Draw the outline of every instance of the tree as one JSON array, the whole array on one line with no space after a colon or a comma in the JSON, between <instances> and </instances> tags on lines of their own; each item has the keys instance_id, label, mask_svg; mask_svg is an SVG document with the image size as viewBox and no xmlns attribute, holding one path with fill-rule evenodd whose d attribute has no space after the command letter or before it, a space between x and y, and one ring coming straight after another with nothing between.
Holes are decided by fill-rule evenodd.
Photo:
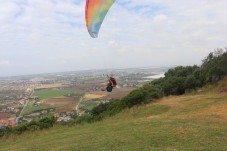
<instances>
[{"instance_id":1,"label":"tree","mask_svg":"<svg viewBox=\"0 0 227 151\"><path fill-rule=\"evenodd\" d=\"M198 87L199 87L200 83L199 84L199 80L196 79L194 75L189 75L186 79L184 83L185 89L190 90L190 89L194 89Z\"/></svg>"},{"instance_id":2,"label":"tree","mask_svg":"<svg viewBox=\"0 0 227 151\"><path fill-rule=\"evenodd\" d=\"M227 50L225 53L223 49L219 49L214 52L210 53L203 61L203 63L201 67L202 71L205 76L205 83L212 82L217 82L222 79L227 75Z\"/></svg>"}]
</instances>

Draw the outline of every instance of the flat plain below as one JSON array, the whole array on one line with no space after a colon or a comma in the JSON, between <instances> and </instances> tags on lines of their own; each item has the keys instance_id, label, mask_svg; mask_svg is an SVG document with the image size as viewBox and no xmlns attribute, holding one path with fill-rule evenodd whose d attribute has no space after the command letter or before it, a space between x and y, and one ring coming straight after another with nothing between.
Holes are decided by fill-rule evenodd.
<instances>
[{"instance_id":1,"label":"flat plain below","mask_svg":"<svg viewBox=\"0 0 227 151\"><path fill-rule=\"evenodd\" d=\"M227 81L219 87L202 89L202 91L180 96L174 96L166 97L146 105L134 107L130 109L127 109L112 117L107 118L102 121L91 124L84 124L72 126L56 126L47 130L31 132L27 132L21 135L4 138L0 138L0 150L4 151L8 150L13 151L27 150L42 151L46 150L49 151L97 151L136 151L140 150L147 151L180 151L184 150L189 151L195 150L214 151L227 151L227 92L223 91L227 86Z\"/></svg>"}]
</instances>

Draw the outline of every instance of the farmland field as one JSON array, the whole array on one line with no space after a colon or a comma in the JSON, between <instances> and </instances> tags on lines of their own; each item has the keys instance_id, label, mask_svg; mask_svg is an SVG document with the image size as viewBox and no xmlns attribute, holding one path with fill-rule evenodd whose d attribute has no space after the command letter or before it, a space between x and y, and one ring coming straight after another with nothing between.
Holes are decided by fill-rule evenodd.
<instances>
[{"instance_id":1,"label":"farmland field","mask_svg":"<svg viewBox=\"0 0 227 151\"><path fill-rule=\"evenodd\" d=\"M79 100L74 97L79 97L83 95L84 93L84 91L83 90L69 89L44 89L40 90L35 90L33 94L33 96L38 96L40 101L40 104L38 105L34 105L39 101L31 100L30 100L23 112L22 115L24 115L32 113L37 111L49 109L53 109L60 108L59 111L62 110L67 111L67 109L72 110L76 105L76 104L78 101ZM67 105L71 105L70 107Z\"/></svg>"},{"instance_id":2,"label":"farmland field","mask_svg":"<svg viewBox=\"0 0 227 151\"><path fill-rule=\"evenodd\" d=\"M42 106L34 106L35 101L33 100L34 101L29 101L26 107L21 114L23 115L27 115L37 111L44 110L52 108L56 108L62 106L60 105L56 105Z\"/></svg>"},{"instance_id":3,"label":"farmland field","mask_svg":"<svg viewBox=\"0 0 227 151\"><path fill-rule=\"evenodd\" d=\"M92 100L90 101L84 101L80 103L79 109L85 110L89 110L90 111L91 110L100 103L100 101Z\"/></svg>"},{"instance_id":4,"label":"farmland field","mask_svg":"<svg viewBox=\"0 0 227 151\"><path fill-rule=\"evenodd\" d=\"M66 105L59 107L55 109L55 113L60 112L67 112L74 111L76 107L76 104L70 104Z\"/></svg>"},{"instance_id":5,"label":"farmland field","mask_svg":"<svg viewBox=\"0 0 227 151\"><path fill-rule=\"evenodd\" d=\"M57 97L66 96L64 95L70 96L70 94L71 94L75 95L80 96L84 94L84 91L83 90L69 89L44 89L40 90L35 90L33 94L33 96L38 96L40 100L44 100L53 98Z\"/></svg>"},{"instance_id":6,"label":"farmland field","mask_svg":"<svg viewBox=\"0 0 227 151\"><path fill-rule=\"evenodd\" d=\"M79 99L70 98L66 97L63 97L59 98L54 98L46 100L40 105L45 106L49 106L56 105L60 106L56 108L55 111L58 112L65 112L75 110L76 105L79 101Z\"/></svg>"},{"instance_id":7,"label":"farmland field","mask_svg":"<svg viewBox=\"0 0 227 151\"><path fill-rule=\"evenodd\" d=\"M54 98L46 100L42 103L41 102L41 106L58 105L73 104L74 104L79 101L76 99L64 97L59 97L61 98Z\"/></svg>"},{"instance_id":8,"label":"farmland field","mask_svg":"<svg viewBox=\"0 0 227 151\"><path fill-rule=\"evenodd\" d=\"M46 89L57 88L61 88L66 87L66 85L58 84L45 84L36 88L39 89Z\"/></svg>"},{"instance_id":9,"label":"farmland field","mask_svg":"<svg viewBox=\"0 0 227 151\"><path fill-rule=\"evenodd\" d=\"M98 99L103 97L106 95L102 95L93 93L89 93L85 95L84 98L86 100Z\"/></svg>"}]
</instances>

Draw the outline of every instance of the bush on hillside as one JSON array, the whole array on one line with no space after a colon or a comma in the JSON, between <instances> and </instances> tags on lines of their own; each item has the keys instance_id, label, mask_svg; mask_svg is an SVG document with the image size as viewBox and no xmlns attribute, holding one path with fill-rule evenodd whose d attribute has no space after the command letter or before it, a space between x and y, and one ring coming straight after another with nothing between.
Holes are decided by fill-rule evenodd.
<instances>
[{"instance_id":1,"label":"bush on hillside","mask_svg":"<svg viewBox=\"0 0 227 151\"><path fill-rule=\"evenodd\" d=\"M0 128L0 137L7 136L12 133L12 126L4 126Z\"/></svg>"},{"instance_id":2,"label":"bush on hillside","mask_svg":"<svg viewBox=\"0 0 227 151\"><path fill-rule=\"evenodd\" d=\"M0 137L9 135L13 133L14 134L20 134L26 131L32 131L42 129L46 129L52 127L53 127L54 123L56 122L56 118L53 116L47 116L43 117L39 119L35 119L30 122L26 122L22 123L21 124L14 127L9 126L5 126L1 128L0 129Z\"/></svg>"},{"instance_id":3,"label":"bush on hillside","mask_svg":"<svg viewBox=\"0 0 227 151\"><path fill-rule=\"evenodd\" d=\"M223 49L218 49L215 51L211 53L203 60L203 65L202 63L201 67L195 65L193 66L187 66L185 67L181 66L170 69L165 73L165 77L154 81L151 83L154 85L158 88L166 95L179 95L183 94L187 91L196 89L210 83L215 83L223 79L227 74L227 47L225 52Z\"/></svg>"},{"instance_id":4,"label":"bush on hillside","mask_svg":"<svg viewBox=\"0 0 227 151\"><path fill-rule=\"evenodd\" d=\"M120 112L121 111L126 108L130 108L136 105L145 104L151 102L151 101L162 97L163 95L163 94L159 89L154 86L150 84L146 84L148 85L144 85L143 87L136 90L134 90L131 92L125 97L120 100L115 100L115 101L103 104L101 104L96 107L90 112L91 114L92 115L98 119L102 118L106 116L110 116Z\"/></svg>"}]
</instances>

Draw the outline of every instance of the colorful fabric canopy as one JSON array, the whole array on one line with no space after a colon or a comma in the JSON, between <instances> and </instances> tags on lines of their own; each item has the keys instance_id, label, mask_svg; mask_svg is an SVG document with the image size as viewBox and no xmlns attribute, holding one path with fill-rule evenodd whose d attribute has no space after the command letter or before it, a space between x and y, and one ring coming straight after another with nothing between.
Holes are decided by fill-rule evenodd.
<instances>
[{"instance_id":1,"label":"colorful fabric canopy","mask_svg":"<svg viewBox=\"0 0 227 151\"><path fill-rule=\"evenodd\" d=\"M85 10L86 24L88 31L91 36L91 37L96 38L98 37L99 30L104 19L108 11L115 1L116 0L86 0L86 6Z\"/></svg>"}]
</instances>

